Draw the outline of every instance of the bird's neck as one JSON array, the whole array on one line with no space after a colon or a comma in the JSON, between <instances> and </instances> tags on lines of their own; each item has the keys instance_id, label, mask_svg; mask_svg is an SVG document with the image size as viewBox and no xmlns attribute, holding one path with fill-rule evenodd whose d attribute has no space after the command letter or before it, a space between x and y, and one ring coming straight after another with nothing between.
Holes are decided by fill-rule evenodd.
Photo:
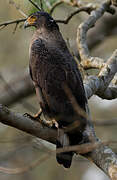
<instances>
[{"instance_id":1,"label":"bird's neck","mask_svg":"<svg viewBox=\"0 0 117 180\"><path fill-rule=\"evenodd\" d=\"M46 45L49 47L55 47L59 49L59 48L65 52L65 51L69 51L68 50L67 46L63 38L61 33L59 33L61 32L57 30L53 30L51 31L44 28L40 28L36 30L33 36L32 41L34 41L39 38L43 40L45 44L46 41Z\"/></svg>"},{"instance_id":2,"label":"bird's neck","mask_svg":"<svg viewBox=\"0 0 117 180\"><path fill-rule=\"evenodd\" d=\"M63 40L61 33L57 30L55 29L56 30L53 29L52 31L42 27L42 28L37 29L35 33L34 32L34 37L37 38L41 38L45 40L46 41L47 40L49 42L56 42L56 44L58 40L58 42L62 40Z\"/></svg>"}]
</instances>

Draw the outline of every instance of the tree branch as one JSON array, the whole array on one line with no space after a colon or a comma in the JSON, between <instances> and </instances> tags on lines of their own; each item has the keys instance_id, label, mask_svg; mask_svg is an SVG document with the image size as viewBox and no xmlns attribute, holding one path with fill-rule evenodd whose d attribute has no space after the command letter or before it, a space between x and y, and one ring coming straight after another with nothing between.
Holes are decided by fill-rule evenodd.
<instances>
[{"instance_id":1,"label":"tree branch","mask_svg":"<svg viewBox=\"0 0 117 180\"><path fill-rule=\"evenodd\" d=\"M77 43L79 51L80 56L82 61L81 62L82 66L85 68L93 67L95 68L99 68L99 69L103 67L105 64L104 65L104 60L100 58L96 57L91 57L89 51L86 40L86 35L89 29L93 27L98 19L102 16L103 16L104 12L107 12L105 11L109 10L110 4L111 3L107 1L107 2L102 4L100 8L92 12L88 19L83 23L79 26L77 33Z\"/></svg>"},{"instance_id":2,"label":"tree branch","mask_svg":"<svg viewBox=\"0 0 117 180\"><path fill-rule=\"evenodd\" d=\"M40 11L42 10L39 6L39 4L38 6L36 2L35 4L32 0L28 0L34 7Z\"/></svg>"},{"instance_id":3,"label":"tree branch","mask_svg":"<svg viewBox=\"0 0 117 180\"><path fill-rule=\"evenodd\" d=\"M69 22L73 17L74 16L80 12L82 12L83 11L88 13L89 15L91 12L91 11L95 10L91 7L81 7L79 8L68 16L66 19L67 20L56 20L57 24L58 23L68 24Z\"/></svg>"},{"instance_id":4,"label":"tree branch","mask_svg":"<svg viewBox=\"0 0 117 180\"><path fill-rule=\"evenodd\" d=\"M103 97L104 93L104 92L107 88L117 71L117 50L115 50L115 51L111 57L107 62L105 65L104 60L96 57L91 57L89 51L86 41L86 36L89 29L93 27L96 22L104 13L106 11L109 9L110 4L107 0L107 2L102 4L101 7L91 13L91 14L87 20L79 26L77 33L77 42L80 55L81 59L81 64L82 64L84 68L92 66L93 67L99 67L97 68L102 69L100 72L98 77L96 76L91 76L86 79L85 82L84 87L85 85L85 89L87 89L86 94L87 92L87 97L89 98L94 94L99 95L97 96ZM110 94L110 90L113 90L113 88L109 88L105 93L105 98L108 92L108 96L113 94L114 97L116 97L116 94L112 92ZM109 97L112 98L111 96Z\"/></svg>"},{"instance_id":5,"label":"tree branch","mask_svg":"<svg viewBox=\"0 0 117 180\"><path fill-rule=\"evenodd\" d=\"M116 180L117 178L117 158L116 154L108 147L103 145L101 146L98 148L97 148L90 153L90 157L96 165L97 163L99 167L108 175L109 175L109 176L112 180Z\"/></svg>"},{"instance_id":6,"label":"tree branch","mask_svg":"<svg viewBox=\"0 0 117 180\"><path fill-rule=\"evenodd\" d=\"M54 20L58 23L68 24L69 22L72 18L74 16L80 12L84 11L88 13L89 15L91 11L95 9L91 6L92 7L88 6L86 7L81 7L69 15L66 19L67 20ZM27 19L25 18L23 19L19 19L11 21L7 21L0 24L1 29L2 29L11 24L15 24L18 25L20 23L25 21ZM41 12L42 9L38 6L31 0L28 0L38 9L38 7ZM19 10L18 6L17 9Z\"/></svg>"},{"instance_id":7,"label":"tree branch","mask_svg":"<svg viewBox=\"0 0 117 180\"><path fill-rule=\"evenodd\" d=\"M36 121L34 121L28 117L22 115L18 113L14 113L4 106L2 105L0 105L0 122L1 122L7 125L11 126L28 133L33 135L39 138L42 138L43 139L51 142L54 143L56 142L56 135L57 137L56 131L49 128L45 126L44 128L42 125L42 124Z\"/></svg>"},{"instance_id":8,"label":"tree branch","mask_svg":"<svg viewBox=\"0 0 117 180\"><path fill-rule=\"evenodd\" d=\"M0 22L0 27L2 27L1 30L4 26L5 27L11 24L18 24L25 21L27 19L25 18L21 19L8 21L1 23Z\"/></svg>"},{"instance_id":9,"label":"tree branch","mask_svg":"<svg viewBox=\"0 0 117 180\"><path fill-rule=\"evenodd\" d=\"M107 90L107 88L114 76L117 71L117 50L115 50L115 51L111 57L107 62L105 66L100 72L98 77L96 76L90 76L86 78L88 79L85 79L84 86L86 90L86 92L88 99L93 95L95 94L101 97L103 97L103 94L106 98L107 95L114 95L109 97L113 99L115 97L117 97L116 93L112 92L109 91L112 90L113 92L113 88L108 88ZM116 87L115 90L116 92Z\"/></svg>"},{"instance_id":10,"label":"tree branch","mask_svg":"<svg viewBox=\"0 0 117 180\"><path fill-rule=\"evenodd\" d=\"M103 99L109 100L116 99L117 97L117 86L109 86L105 91L100 93L99 96L100 97Z\"/></svg>"},{"instance_id":11,"label":"tree branch","mask_svg":"<svg viewBox=\"0 0 117 180\"><path fill-rule=\"evenodd\" d=\"M56 7L62 4L64 2L60 1L57 1L59 2L55 2L53 6L51 8L49 13L50 13L51 16Z\"/></svg>"},{"instance_id":12,"label":"tree branch","mask_svg":"<svg viewBox=\"0 0 117 180\"><path fill-rule=\"evenodd\" d=\"M87 139L87 143L81 145L68 147L69 152L70 151L74 149L76 152L81 154L87 158L91 158L93 162L103 170L108 175L114 180L112 177L115 172L114 169L116 170L117 166L117 157L113 151L112 153L112 150L99 141L97 139L94 133L94 130L91 123L89 123L84 134L84 138ZM53 129L43 125L39 122L33 120L18 113L14 113L9 110L5 107L1 105L0 106L0 122L2 122L4 124L11 126L28 133L33 135L39 138L43 138L42 139L55 144L56 142L57 133L56 129ZM58 151L63 152L67 149L58 149ZM88 139L91 139L91 141L93 137L94 142L89 141Z\"/></svg>"}]
</instances>

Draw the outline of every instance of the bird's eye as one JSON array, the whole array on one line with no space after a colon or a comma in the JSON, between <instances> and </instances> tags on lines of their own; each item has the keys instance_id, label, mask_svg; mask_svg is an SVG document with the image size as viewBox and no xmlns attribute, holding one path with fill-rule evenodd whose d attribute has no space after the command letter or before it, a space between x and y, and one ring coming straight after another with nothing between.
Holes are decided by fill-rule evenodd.
<instances>
[{"instance_id":1,"label":"bird's eye","mask_svg":"<svg viewBox=\"0 0 117 180\"><path fill-rule=\"evenodd\" d=\"M35 23L36 19L37 20L36 16L33 16L33 15L28 18L28 23L31 24Z\"/></svg>"},{"instance_id":2,"label":"bird's eye","mask_svg":"<svg viewBox=\"0 0 117 180\"><path fill-rule=\"evenodd\" d=\"M35 16L31 16L30 19L36 19L36 17Z\"/></svg>"}]
</instances>

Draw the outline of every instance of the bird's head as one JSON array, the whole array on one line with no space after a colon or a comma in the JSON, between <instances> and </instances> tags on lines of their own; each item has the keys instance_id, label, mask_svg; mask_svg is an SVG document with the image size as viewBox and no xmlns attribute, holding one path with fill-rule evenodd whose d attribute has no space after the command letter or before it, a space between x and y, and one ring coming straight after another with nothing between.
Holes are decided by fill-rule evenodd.
<instances>
[{"instance_id":1,"label":"bird's head","mask_svg":"<svg viewBox=\"0 0 117 180\"><path fill-rule=\"evenodd\" d=\"M57 24L56 23L56 22L49 14L45 12L39 12L41 11L37 12L36 12L30 15L27 19L24 24L24 28L26 28L30 26L33 26L37 28L38 29L42 27L49 28L47 29L59 28Z\"/></svg>"}]
</instances>

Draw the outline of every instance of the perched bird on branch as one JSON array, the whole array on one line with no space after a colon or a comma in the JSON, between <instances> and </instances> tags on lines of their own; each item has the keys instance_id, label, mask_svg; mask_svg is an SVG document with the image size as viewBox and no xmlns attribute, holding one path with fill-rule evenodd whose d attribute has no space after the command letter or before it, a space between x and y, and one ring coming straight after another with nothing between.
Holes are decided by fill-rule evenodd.
<instances>
[{"instance_id":1,"label":"perched bird on branch","mask_svg":"<svg viewBox=\"0 0 117 180\"><path fill-rule=\"evenodd\" d=\"M82 142L82 134L85 128L87 122L86 113L86 107L87 101L83 85L82 78L77 65L73 57L70 53L64 40L61 34L58 26L54 19L46 12L36 12L29 16L25 22L25 28L31 26L35 26L36 30L32 38L30 45L30 62L29 66L30 70L30 74L34 84L36 90L36 94L41 108L43 113L48 116L50 120L55 120L58 124L58 135L56 144L57 148L62 148L78 144ZM63 165L65 168L69 168L71 164L74 152L60 152L58 151L56 156L58 163Z\"/></svg>"}]
</instances>

